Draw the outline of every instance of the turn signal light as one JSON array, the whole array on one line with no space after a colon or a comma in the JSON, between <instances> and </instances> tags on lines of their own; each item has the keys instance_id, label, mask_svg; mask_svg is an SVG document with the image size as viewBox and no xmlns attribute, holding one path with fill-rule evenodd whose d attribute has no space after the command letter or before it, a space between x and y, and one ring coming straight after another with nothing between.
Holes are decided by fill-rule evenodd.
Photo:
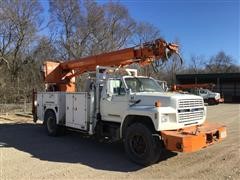
<instances>
[{"instance_id":1,"label":"turn signal light","mask_svg":"<svg viewBox=\"0 0 240 180\"><path fill-rule=\"evenodd\" d=\"M155 107L160 107L161 105L161 104L160 100L159 100L155 102Z\"/></svg>"}]
</instances>

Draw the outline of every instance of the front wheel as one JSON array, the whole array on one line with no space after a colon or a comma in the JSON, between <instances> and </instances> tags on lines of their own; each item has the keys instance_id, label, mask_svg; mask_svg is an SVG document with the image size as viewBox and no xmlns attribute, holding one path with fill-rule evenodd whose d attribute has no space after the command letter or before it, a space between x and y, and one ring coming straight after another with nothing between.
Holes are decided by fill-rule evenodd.
<instances>
[{"instance_id":1,"label":"front wheel","mask_svg":"<svg viewBox=\"0 0 240 180\"><path fill-rule=\"evenodd\" d=\"M125 150L128 157L133 161L139 164L146 166L155 163L159 160L160 156L160 140L155 137L152 136L152 132L143 124L139 123L135 123L131 125L131 126L127 128L126 135L124 141Z\"/></svg>"}]
</instances>

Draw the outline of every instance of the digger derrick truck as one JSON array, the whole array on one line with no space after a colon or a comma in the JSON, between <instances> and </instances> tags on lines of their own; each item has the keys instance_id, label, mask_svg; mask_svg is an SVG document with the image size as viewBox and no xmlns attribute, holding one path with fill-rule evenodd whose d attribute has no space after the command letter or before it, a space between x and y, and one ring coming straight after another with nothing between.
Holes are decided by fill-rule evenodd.
<instances>
[{"instance_id":1,"label":"digger derrick truck","mask_svg":"<svg viewBox=\"0 0 240 180\"><path fill-rule=\"evenodd\" d=\"M129 69L125 67L130 64L137 63L141 65L145 65L151 63L156 60L166 61L173 54L178 54L178 45L167 43L162 39L158 39L153 42L147 43L140 46L97 55L64 62L55 62L45 61L43 69L45 74L45 78L46 92L40 92L34 93L33 113L34 121L41 120L47 132L51 136L55 136L62 132L63 129L72 129L96 138L111 141L122 141L124 145L127 156L136 163L144 165L148 165L157 162L159 159L163 148L171 151L184 152L191 152L199 150L209 145L226 137L226 126L213 123L206 123L206 108L204 105L203 98L199 96L165 92L159 85L156 80L150 77L139 76L136 69ZM75 92L75 76L82 74L88 71L89 79L85 81L85 88L84 92Z\"/></svg>"}]
</instances>

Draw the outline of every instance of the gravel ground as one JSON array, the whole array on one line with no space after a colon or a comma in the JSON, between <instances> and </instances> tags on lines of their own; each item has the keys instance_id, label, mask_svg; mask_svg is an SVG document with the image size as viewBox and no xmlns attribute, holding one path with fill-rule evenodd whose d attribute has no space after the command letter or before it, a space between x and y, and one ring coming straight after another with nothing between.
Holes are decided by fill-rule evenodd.
<instances>
[{"instance_id":1,"label":"gravel ground","mask_svg":"<svg viewBox=\"0 0 240 180\"><path fill-rule=\"evenodd\" d=\"M125 178L132 179L240 179L240 104L222 104L208 107L208 121L224 123L227 127L228 137L223 141L194 153L165 153L160 162L148 167L141 167L131 162L126 158L122 144L114 144L100 143L90 139L82 137L77 133L72 132L62 137L48 137L44 131L40 123L34 124L29 118L10 115L0 117L0 179L96 179L121 179Z\"/></svg>"}]
</instances>

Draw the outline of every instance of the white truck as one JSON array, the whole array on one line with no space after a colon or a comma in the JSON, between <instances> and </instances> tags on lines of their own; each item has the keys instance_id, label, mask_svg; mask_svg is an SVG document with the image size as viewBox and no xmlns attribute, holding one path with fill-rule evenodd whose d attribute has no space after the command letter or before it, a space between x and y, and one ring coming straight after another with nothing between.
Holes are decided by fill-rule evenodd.
<instances>
[{"instance_id":1,"label":"white truck","mask_svg":"<svg viewBox=\"0 0 240 180\"><path fill-rule=\"evenodd\" d=\"M112 141L123 140L127 155L134 161L140 164L147 165L155 162L159 159L160 153L160 148L163 148L166 144L163 140L162 132L171 130L182 129L191 126L199 125L203 124L206 119L206 108L204 105L203 98L199 96L174 93L164 92L157 82L151 77L138 76L136 69L118 69L107 67L96 67L95 79L91 73L91 78L86 82L87 86L85 92L68 93L66 92L41 92L37 93L37 119L42 120L48 134L52 136L58 135L63 128L73 129L78 130L83 133ZM184 150L180 143L179 151Z\"/></svg>"},{"instance_id":2,"label":"white truck","mask_svg":"<svg viewBox=\"0 0 240 180\"><path fill-rule=\"evenodd\" d=\"M194 89L190 91L192 93L196 95L197 95L201 96L204 100L204 102L208 103L210 105L218 104L224 101L222 97L221 99L220 93L210 91L210 90L202 88L198 88L200 89Z\"/></svg>"},{"instance_id":3,"label":"white truck","mask_svg":"<svg viewBox=\"0 0 240 180\"><path fill-rule=\"evenodd\" d=\"M85 57L74 60L61 62L45 61L43 68L46 91L55 91L53 92L42 92L34 93L33 104L33 115L34 121L41 120L47 132L51 136L56 136L65 129L70 129L77 130L84 134L98 139L112 141L123 141L126 153L130 159L137 163L144 165L148 165L157 162L161 154L161 149L165 148L171 151L186 152L191 152L196 151L226 137L226 127L221 125L205 123L206 117L206 108L202 97L193 95L189 95L165 92L157 82L157 81L150 77L138 76L137 70L124 68L126 66L135 63L143 66L150 64L156 60L166 61L173 53L178 55L178 47L176 44L168 43L160 38L152 42L148 42L138 46L92 56ZM89 78L85 83L85 90L82 92L76 92L75 85L75 77L84 73L89 73Z\"/></svg>"}]
</instances>

